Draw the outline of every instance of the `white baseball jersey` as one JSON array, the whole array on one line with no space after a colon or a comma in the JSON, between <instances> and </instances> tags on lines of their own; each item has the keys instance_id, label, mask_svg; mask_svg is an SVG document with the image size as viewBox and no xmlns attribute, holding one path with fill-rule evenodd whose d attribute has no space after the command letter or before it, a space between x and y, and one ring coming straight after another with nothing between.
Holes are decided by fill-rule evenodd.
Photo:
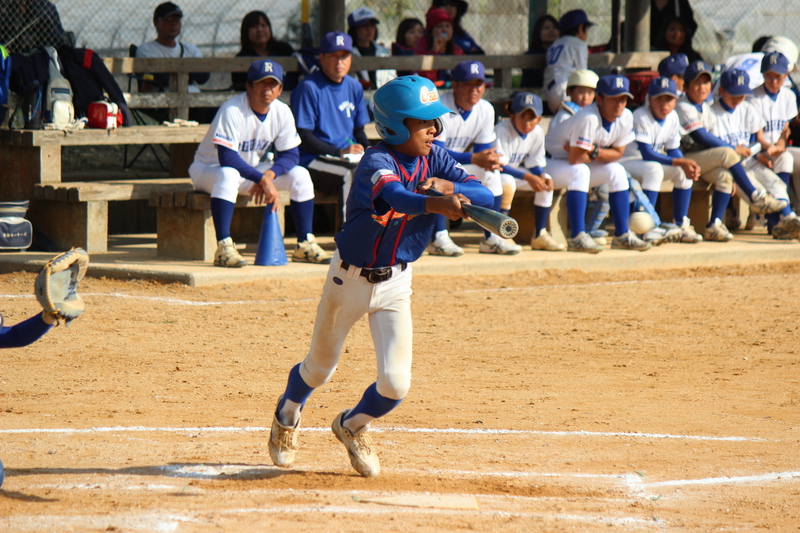
<instances>
[{"instance_id":1,"label":"white baseball jersey","mask_svg":"<svg viewBox=\"0 0 800 533\"><path fill-rule=\"evenodd\" d=\"M770 96L762 85L754 90L754 96L747 101L754 106L765 122L763 130L765 139L769 142L773 144L778 141L787 123L797 116L798 112L797 101L793 92L785 87L780 90L774 99Z\"/></svg>"},{"instance_id":2,"label":"white baseball jersey","mask_svg":"<svg viewBox=\"0 0 800 533\"><path fill-rule=\"evenodd\" d=\"M715 134L716 126L716 118L708 103L696 104L690 100L685 94L678 99L675 111L678 116L683 137L681 143L681 149L685 153L707 149L707 147L694 141L688 134L702 128L711 134Z\"/></svg>"},{"instance_id":3,"label":"white baseball jersey","mask_svg":"<svg viewBox=\"0 0 800 533\"><path fill-rule=\"evenodd\" d=\"M595 145L601 148L623 147L634 141L633 122L633 114L626 108L621 116L608 125L607 130L596 102L580 111L568 120L562 123L563 128L557 128L558 135L548 133L547 150L554 159L568 159L568 154L563 145L568 141L570 146L578 147L588 151Z\"/></svg>"},{"instance_id":4,"label":"white baseball jersey","mask_svg":"<svg viewBox=\"0 0 800 533\"><path fill-rule=\"evenodd\" d=\"M299 146L301 141L296 129L293 115L288 105L278 100L273 101L263 122L256 115L250 106L247 93L242 93L226 101L219 109L196 153L195 160L208 165L218 165L217 145L235 150L246 163L254 167L262 160L270 144L274 142L276 152L285 151Z\"/></svg>"},{"instance_id":5,"label":"white baseball jersey","mask_svg":"<svg viewBox=\"0 0 800 533\"><path fill-rule=\"evenodd\" d=\"M509 166L528 169L538 166L544 168L546 164L544 143L545 137L542 128L538 125L523 138L513 125L512 120L502 120L495 128L497 138L496 143L497 151L507 157Z\"/></svg>"},{"instance_id":6,"label":"white baseball jersey","mask_svg":"<svg viewBox=\"0 0 800 533\"><path fill-rule=\"evenodd\" d=\"M465 152L473 144L492 144L496 138L494 129L495 115L493 106L487 101L482 99L474 106L465 119L456 105L453 92L451 91L441 96L441 102L456 113L442 115L443 130L436 140L444 143L446 149L456 152Z\"/></svg>"},{"instance_id":7,"label":"white baseball jersey","mask_svg":"<svg viewBox=\"0 0 800 533\"><path fill-rule=\"evenodd\" d=\"M547 51L546 62L546 66L544 74L544 87L547 88L551 81L561 78L566 80L573 71L581 69L587 69L588 55L588 46L586 42L574 36L566 35L555 40Z\"/></svg>"},{"instance_id":8,"label":"white baseball jersey","mask_svg":"<svg viewBox=\"0 0 800 533\"><path fill-rule=\"evenodd\" d=\"M679 148L681 139L681 130L680 123L677 113L673 110L661 121L656 120L649 105L637 108L633 113L635 143L630 143L626 149L625 157L632 157L640 156L637 143L645 143L651 146L655 152L666 154L668 150Z\"/></svg>"},{"instance_id":9,"label":"white baseball jersey","mask_svg":"<svg viewBox=\"0 0 800 533\"><path fill-rule=\"evenodd\" d=\"M553 155L554 151L561 153L555 145L557 139L562 139L568 136L569 127L566 123L575 116L575 111L567 107L562 104L558 111L554 116L548 128L548 131L545 137L545 148L548 154Z\"/></svg>"},{"instance_id":10,"label":"white baseball jersey","mask_svg":"<svg viewBox=\"0 0 800 533\"><path fill-rule=\"evenodd\" d=\"M717 122L715 135L728 144L735 147L741 145L749 146L751 143L751 137L764 127L765 122L756 109L748 101L744 101L738 105L734 110L729 111L723 107L721 101L717 101L711 107L712 111L715 116Z\"/></svg>"}]
</instances>

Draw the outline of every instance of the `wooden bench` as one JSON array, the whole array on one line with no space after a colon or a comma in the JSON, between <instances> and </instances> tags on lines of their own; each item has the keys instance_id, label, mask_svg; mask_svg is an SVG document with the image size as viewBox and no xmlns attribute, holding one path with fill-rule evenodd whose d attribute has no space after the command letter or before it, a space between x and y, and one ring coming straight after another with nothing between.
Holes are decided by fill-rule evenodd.
<instances>
[{"instance_id":1,"label":"wooden bench","mask_svg":"<svg viewBox=\"0 0 800 533\"><path fill-rule=\"evenodd\" d=\"M61 249L68 249L74 246L80 246L90 253L102 253L107 251L108 227L108 202L115 201L148 200L152 192L160 192L173 193L192 190L193 186L188 178L165 178L163 179L148 179L58 183L52 184L38 184L33 187L29 217L33 221L34 227L48 237Z\"/></svg>"},{"instance_id":2,"label":"wooden bench","mask_svg":"<svg viewBox=\"0 0 800 533\"><path fill-rule=\"evenodd\" d=\"M198 191L170 191L163 190L152 192L149 197L149 205L157 209L157 254L159 258L182 259L212 262L217 245L217 241L212 217L210 196L206 193ZM237 242L258 242L266 206L253 203L249 196L238 196L231 228L232 238ZM278 211L282 235L284 230L284 211L289 202L289 193L281 190ZM245 213L241 208L254 208Z\"/></svg>"}]
</instances>

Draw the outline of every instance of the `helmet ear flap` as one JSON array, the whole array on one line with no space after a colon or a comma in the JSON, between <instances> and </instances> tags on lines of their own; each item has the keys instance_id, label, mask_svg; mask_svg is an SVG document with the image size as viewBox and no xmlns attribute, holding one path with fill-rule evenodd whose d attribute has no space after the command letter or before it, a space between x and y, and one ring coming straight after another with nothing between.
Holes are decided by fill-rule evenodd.
<instances>
[{"instance_id":1,"label":"helmet ear flap","mask_svg":"<svg viewBox=\"0 0 800 533\"><path fill-rule=\"evenodd\" d=\"M434 124L436 129L435 134L435 136L439 136L442 133L443 129L443 123L441 119L442 118L438 118L434 119Z\"/></svg>"}]
</instances>

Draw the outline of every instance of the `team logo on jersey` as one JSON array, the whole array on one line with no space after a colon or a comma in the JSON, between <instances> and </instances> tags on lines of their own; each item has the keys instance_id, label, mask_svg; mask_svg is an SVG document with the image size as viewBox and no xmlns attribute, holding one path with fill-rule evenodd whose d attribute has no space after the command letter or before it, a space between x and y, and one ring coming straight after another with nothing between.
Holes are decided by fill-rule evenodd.
<instances>
[{"instance_id":1,"label":"team logo on jersey","mask_svg":"<svg viewBox=\"0 0 800 533\"><path fill-rule=\"evenodd\" d=\"M346 112L348 118L352 117L352 113L355 109L355 105L352 103L348 101L344 101L337 107L341 111Z\"/></svg>"},{"instance_id":2,"label":"team logo on jersey","mask_svg":"<svg viewBox=\"0 0 800 533\"><path fill-rule=\"evenodd\" d=\"M396 212L394 209L390 209L388 212L383 215L379 215L373 214L372 217L376 222L385 227L394 219L398 219L402 218L406 216L405 214ZM417 215L408 215L409 219Z\"/></svg>"},{"instance_id":3,"label":"team logo on jersey","mask_svg":"<svg viewBox=\"0 0 800 533\"><path fill-rule=\"evenodd\" d=\"M427 104L439 101L439 97L438 92L435 88L430 90L426 87L422 87L420 91L420 100L422 104Z\"/></svg>"}]
</instances>

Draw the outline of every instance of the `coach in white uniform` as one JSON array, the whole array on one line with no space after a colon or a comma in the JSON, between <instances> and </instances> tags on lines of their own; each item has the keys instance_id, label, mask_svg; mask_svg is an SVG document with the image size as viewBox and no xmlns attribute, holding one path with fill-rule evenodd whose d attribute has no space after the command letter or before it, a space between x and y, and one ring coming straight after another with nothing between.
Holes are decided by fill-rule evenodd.
<instances>
[{"instance_id":1,"label":"coach in white uniform","mask_svg":"<svg viewBox=\"0 0 800 533\"><path fill-rule=\"evenodd\" d=\"M619 163L627 145L634 141L632 112L625 107L631 96L628 78L617 75L610 75L600 78L597 87L597 102L586 107L565 122L557 130L558 135L548 132L546 139L546 150L552 157L547 164L548 173L553 179L555 189L567 188L567 207L571 230L571 237L568 241L568 250L595 253L603 249L585 232L585 220L589 187L607 183L609 188L609 201L615 228L615 235L611 247L638 250L648 250L652 245L641 240L628 228L629 214L629 190L627 174L624 167Z\"/></svg>"},{"instance_id":2,"label":"coach in white uniform","mask_svg":"<svg viewBox=\"0 0 800 533\"><path fill-rule=\"evenodd\" d=\"M253 62L248 71L247 92L234 97L221 106L197 151L189 173L195 188L211 194L211 207L218 243L214 262L215 266L234 267L246 266L246 262L236 250L230 235L230 225L237 196L241 194L249 194L257 201L272 205L272 210L277 209L278 190L288 190L290 194L290 208L297 231L298 245L292 257L292 261L328 263L331 257L317 245L311 232L314 202L313 184L307 169L298 165L300 140L291 111L287 105L278 100L283 88L283 70L279 63L264 59ZM270 146L274 146L274 161L266 160Z\"/></svg>"}]
</instances>

